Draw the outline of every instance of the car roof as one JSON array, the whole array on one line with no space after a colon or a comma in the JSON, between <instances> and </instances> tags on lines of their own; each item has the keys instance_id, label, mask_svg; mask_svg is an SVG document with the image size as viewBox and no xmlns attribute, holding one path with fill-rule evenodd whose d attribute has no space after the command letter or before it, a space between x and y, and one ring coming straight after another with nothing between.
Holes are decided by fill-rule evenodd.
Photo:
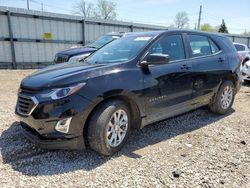
<instances>
[{"instance_id":1,"label":"car roof","mask_svg":"<svg viewBox=\"0 0 250 188\"><path fill-rule=\"evenodd\" d=\"M195 34L200 34L209 36L213 35L214 36L218 36L226 38L228 37L223 35L219 33L217 33L207 32L194 30L188 29L166 29L164 30L149 31L143 32L135 32L127 33L127 35L132 36L155 36L160 35L165 33L176 32L185 32Z\"/></svg>"}]
</instances>

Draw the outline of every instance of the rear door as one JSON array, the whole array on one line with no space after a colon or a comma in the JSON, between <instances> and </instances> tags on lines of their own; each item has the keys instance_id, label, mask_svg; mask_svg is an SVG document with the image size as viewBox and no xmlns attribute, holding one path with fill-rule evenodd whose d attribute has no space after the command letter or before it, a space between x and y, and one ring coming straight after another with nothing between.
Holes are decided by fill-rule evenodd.
<instances>
[{"instance_id":1,"label":"rear door","mask_svg":"<svg viewBox=\"0 0 250 188\"><path fill-rule=\"evenodd\" d=\"M206 35L198 34L188 34L188 41L190 61L189 62L192 66L192 88L193 92L192 97L192 106L201 106L208 103L214 94L214 93L220 84L224 73L226 72L227 67L227 63L226 56L220 48L218 44L216 44L214 40L210 37Z\"/></svg>"}]
</instances>

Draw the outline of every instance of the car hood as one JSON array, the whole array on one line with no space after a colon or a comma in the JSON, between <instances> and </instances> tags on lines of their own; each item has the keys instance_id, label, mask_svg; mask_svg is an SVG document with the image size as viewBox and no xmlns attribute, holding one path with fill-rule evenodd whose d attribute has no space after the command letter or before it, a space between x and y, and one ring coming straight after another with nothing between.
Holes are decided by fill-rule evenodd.
<instances>
[{"instance_id":1,"label":"car hood","mask_svg":"<svg viewBox=\"0 0 250 188\"><path fill-rule=\"evenodd\" d=\"M64 50L57 53L57 55L64 55L68 56L77 55L88 53L92 53L96 51L98 49L86 47L76 47L78 48L73 48Z\"/></svg>"},{"instance_id":2,"label":"car hood","mask_svg":"<svg viewBox=\"0 0 250 188\"><path fill-rule=\"evenodd\" d=\"M50 88L62 87L77 83L82 82L90 78L95 77L102 75L104 71L103 68L106 67L113 66L111 65L100 64L78 63L74 63L70 64L66 63L61 63L63 64L53 65L35 72L29 76L22 80L21 85L23 87L38 90Z\"/></svg>"}]
</instances>

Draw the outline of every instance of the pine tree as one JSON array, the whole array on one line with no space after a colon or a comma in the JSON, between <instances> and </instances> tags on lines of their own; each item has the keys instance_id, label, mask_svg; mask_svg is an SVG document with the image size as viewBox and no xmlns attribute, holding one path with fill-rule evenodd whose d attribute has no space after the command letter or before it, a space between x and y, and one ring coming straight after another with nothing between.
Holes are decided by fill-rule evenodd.
<instances>
[{"instance_id":1,"label":"pine tree","mask_svg":"<svg viewBox=\"0 0 250 188\"><path fill-rule=\"evenodd\" d=\"M224 33L228 33L228 28L227 30L226 24L223 18L222 23L218 31L219 32Z\"/></svg>"}]
</instances>

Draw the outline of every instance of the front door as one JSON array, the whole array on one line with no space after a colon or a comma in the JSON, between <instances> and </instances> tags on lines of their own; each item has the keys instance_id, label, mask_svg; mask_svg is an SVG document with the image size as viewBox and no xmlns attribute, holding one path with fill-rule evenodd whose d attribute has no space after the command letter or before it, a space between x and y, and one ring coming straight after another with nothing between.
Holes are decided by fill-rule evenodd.
<instances>
[{"instance_id":1,"label":"front door","mask_svg":"<svg viewBox=\"0 0 250 188\"><path fill-rule=\"evenodd\" d=\"M142 68L143 73L144 77L144 90L143 97L145 101L146 110L148 113L145 119L146 123L150 123L164 119L170 116L175 115L183 111L187 111L191 105L192 86L191 79L191 74L192 68L189 64L186 58L182 35L180 34L175 34L171 35L162 36L156 43L154 43L148 52L148 54L164 54L169 55L170 61L168 64L162 65L151 65L146 68Z\"/></svg>"}]
</instances>

